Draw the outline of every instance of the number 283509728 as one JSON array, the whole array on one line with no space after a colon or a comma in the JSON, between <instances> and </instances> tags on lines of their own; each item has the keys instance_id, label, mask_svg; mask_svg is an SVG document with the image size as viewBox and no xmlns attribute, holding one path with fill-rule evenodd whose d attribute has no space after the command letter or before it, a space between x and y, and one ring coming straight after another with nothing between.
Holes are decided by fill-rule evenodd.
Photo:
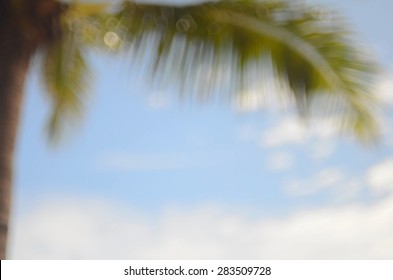
<instances>
[{"instance_id":1,"label":"number 283509728","mask_svg":"<svg viewBox=\"0 0 393 280\"><path fill-rule=\"evenodd\" d=\"M260 276L267 275L271 275L271 268L269 267L218 267L218 274L216 275L262 275Z\"/></svg>"}]
</instances>

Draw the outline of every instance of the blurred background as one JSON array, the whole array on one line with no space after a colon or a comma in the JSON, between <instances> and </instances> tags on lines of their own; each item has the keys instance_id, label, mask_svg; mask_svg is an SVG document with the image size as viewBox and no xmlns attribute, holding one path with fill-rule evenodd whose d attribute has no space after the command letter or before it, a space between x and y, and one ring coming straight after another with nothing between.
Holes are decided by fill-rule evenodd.
<instances>
[{"instance_id":1,"label":"blurred background","mask_svg":"<svg viewBox=\"0 0 393 280\"><path fill-rule=\"evenodd\" d=\"M384 66L386 72L382 73L375 89L384 111L381 141L377 146L364 146L348 135L338 135L329 123L312 122L308 128L295 115L292 106L263 108L250 92L250 98L229 106L220 103L203 106L180 102L166 91L177 90L170 84L164 88L155 87L144 76L144 61L125 61L107 54L89 53L89 59L95 70L94 82L89 90L89 102L83 123L55 149L48 144L43 128L49 112L36 66L31 68L26 89L27 94L17 154L16 177L9 255L13 259L298 259L388 259L393 257L393 133L392 127L393 83L393 38L391 34L393 3L387 0L318 0L308 0L310 4L323 5L338 11L345 16L361 40Z\"/></svg>"}]
</instances>

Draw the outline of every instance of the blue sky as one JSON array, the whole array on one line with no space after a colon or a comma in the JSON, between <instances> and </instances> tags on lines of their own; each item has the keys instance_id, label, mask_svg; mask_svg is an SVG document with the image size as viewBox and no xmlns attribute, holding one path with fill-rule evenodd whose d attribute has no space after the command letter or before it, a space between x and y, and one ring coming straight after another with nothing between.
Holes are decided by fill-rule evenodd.
<instances>
[{"instance_id":1,"label":"blue sky","mask_svg":"<svg viewBox=\"0 0 393 280\"><path fill-rule=\"evenodd\" d=\"M201 106L178 102L167 94L174 87L160 88L152 86L148 78L143 78L139 66L130 67L134 61L125 61L106 55L91 54L90 59L95 69L94 82L91 87L85 115L76 129L71 129L57 148L49 146L43 129L48 115L48 107L36 65L32 67L26 89L26 98L16 162L16 183L10 252L11 258L126 258L130 259L159 258L393 258L393 144L392 139L393 71L393 39L389 34L393 21L390 12L393 7L390 1L315 1L308 3L320 3L338 10L347 17L362 42L371 49L387 70L376 86L376 91L383 102L384 118L382 125L383 138L377 147L364 147L348 135L339 137L328 124L304 127L289 110L270 109L256 110L250 105L213 104Z\"/></svg>"}]
</instances>

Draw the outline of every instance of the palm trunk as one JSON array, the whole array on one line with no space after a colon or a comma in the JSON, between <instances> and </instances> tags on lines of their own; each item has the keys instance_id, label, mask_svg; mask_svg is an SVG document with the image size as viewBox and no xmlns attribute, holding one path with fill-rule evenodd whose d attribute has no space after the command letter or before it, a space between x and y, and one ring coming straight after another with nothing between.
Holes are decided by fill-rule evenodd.
<instances>
[{"instance_id":1,"label":"palm trunk","mask_svg":"<svg viewBox=\"0 0 393 280\"><path fill-rule=\"evenodd\" d=\"M60 18L61 12L68 6L55 0L24 0L20 1L8 0L0 0L0 117L0 259L6 259L7 240L11 201L13 169L13 161L23 95L24 84L30 60L39 46L45 46L54 42L60 35Z\"/></svg>"},{"instance_id":2,"label":"palm trunk","mask_svg":"<svg viewBox=\"0 0 393 280\"><path fill-rule=\"evenodd\" d=\"M25 77L27 72L30 58L33 52L34 48L24 40L24 36L18 32L18 28L12 28L11 21L5 22L0 20L0 36L1 40L0 47L0 259L6 259L6 251L10 212L13 175L13 161L16 139L19 123Z\"/></svg>"}]
</instances>

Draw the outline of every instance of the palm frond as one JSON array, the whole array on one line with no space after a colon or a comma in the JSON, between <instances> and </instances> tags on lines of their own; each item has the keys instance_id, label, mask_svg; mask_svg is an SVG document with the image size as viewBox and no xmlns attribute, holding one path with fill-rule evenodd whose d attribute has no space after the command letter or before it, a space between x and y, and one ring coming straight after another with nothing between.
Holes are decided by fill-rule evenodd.
<instances>
[{"instance_id":1,"label":"palm frond","mask_svg":"<svg viewBox=\"0 0 393 280\"><path fill-rule=\"evenodd\" d=\"M47 127L50 140L55 140L60 136L60 132L69 121L76 122L83 112L83 102L86 94L89 76L89 72L87 63L84 57L84 52L81 46L75 37L75 35L69 28L64 28L62 38L49 46L45 50L42 68L44 81L51 104L52 112Z\"/></svg>"},{"instance_id":2,"label":"palm frond","mask_svg":"<svg viewBox=\"0 0 393 280\"><path fill-rule=\"evenodd\" d=\"M250 76L256 76L260 81L271 82L267 77L269 63L264 63L270 60L275 83L280 83L280 89L288 89L296 101L301 114L307 115L314 98L327 95L328 101L323 106L327 116L340 115L342 128L353 132L363 140L373 140L378 134L378 128L374 114L376 109L371 86L379 67L357 47L351 32L345 28L345 22L334 13L314 9L290 0L266 1L238 0L240 1L226 1L180 6L142 4L127 1L110 11L102 6L92 8L95 4L79 4L71 7L70 25L77 25L76 32L84 44L101 47L105 46L113 50L128 50L127 54L136 57L146 56L146 51L154 55L150 65L152 77L160 83L178 82L180 95L192 100L207 101L219 100L230 101L236 98L250 86ZM269 94L281 94L278 89ZM261 95L266 94L261 87ZM258 74L250 73L250 69Z\"/></svg>"}]
</instances>

